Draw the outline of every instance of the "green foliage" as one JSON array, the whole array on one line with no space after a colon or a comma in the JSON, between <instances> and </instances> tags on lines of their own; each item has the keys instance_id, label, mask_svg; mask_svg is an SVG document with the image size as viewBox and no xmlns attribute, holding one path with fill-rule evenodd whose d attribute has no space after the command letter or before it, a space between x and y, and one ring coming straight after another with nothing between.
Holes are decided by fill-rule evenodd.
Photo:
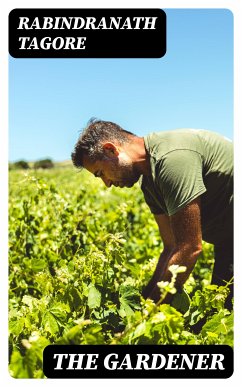
<instances>
[{"instance_id":1,"label":"green foliage","mask_svg":"<svg viewBox=\"0 0 242 387\"><path fill-rule=\"evenodd\" d=\"M177 292L174 297L171 303L172 306L179 311L183 313L186 313L189 309L191 300L188 294L185 289L181 289L183 290Z\"/></svg>"},{"instance_id":2,"label":"green foliage","mask_svg":"<svg viewBox=\"0 0 242 387\"><path fill-rule=\"evenodd\" d=\"M171 268L172 278L170 283L160 282L161 300L156 304L150 300L143 300L140 293L153 274L162 247L157 226L146 205L139 187L135 186L131 189L106 188L103 184L83 171L79 173L70 167L46 170L18 171L10 171L9 200L9 324L10 374L16 378L43 378L42 365L42 355L44 347L50 344L222 344L233 345L233 314L223 307L229 291L228 286L210 285L213 262L213 246L203 243L203 253L199 259L182 292L176 290L176 275L187 268L175 266ZM161 303L168 291L175 296L171 305ZM198 333L194 333L193 327L201 321L205 321Z\"/></svg>"},{"instance_id":3,"label":"green foliage","mask_svg":"<svg viewBox=\"0 0 242 387\"><path fill-rule=\"evenodd\" d=\"M50 159L41 159L43 160L39 160L34 163L34 168L37 169L41 168L44 169L49 169L54 167L54 164L52 160Z\"/></svg>"},{"instance_id":4,"label":"green foliage","mask_svg":"<svg viewBox=\"0 0 242 387\"><path fill-rule=\"evenodd\" d=\"M30 168L29 163L24 160L19 160L19 161L12 163L9 164L9 168L10 170L15 169L23 169L25 170Z\"/></svg>"}]
</instances>

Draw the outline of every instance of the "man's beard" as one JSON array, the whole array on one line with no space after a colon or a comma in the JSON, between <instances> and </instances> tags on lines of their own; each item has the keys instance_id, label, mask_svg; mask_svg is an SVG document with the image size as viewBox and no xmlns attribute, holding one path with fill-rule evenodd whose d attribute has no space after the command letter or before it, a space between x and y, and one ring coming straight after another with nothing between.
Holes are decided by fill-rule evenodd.
<instances>
[{"instance_id":1,"label":"man's beard","mask_svg":"<svg viewBox=\"0 0 242 387\"><path fill-rule=\"evenodd\" d=\"M114 176L116 172L116 176L113 180L114 183L118 184L119 187L131 187L139 180L140 174L134 169L133 165L125 161L123 161L116 165L114 164L112 169ZM117 171L119 172L117 175Z\"/></svg>"}]
</instances>

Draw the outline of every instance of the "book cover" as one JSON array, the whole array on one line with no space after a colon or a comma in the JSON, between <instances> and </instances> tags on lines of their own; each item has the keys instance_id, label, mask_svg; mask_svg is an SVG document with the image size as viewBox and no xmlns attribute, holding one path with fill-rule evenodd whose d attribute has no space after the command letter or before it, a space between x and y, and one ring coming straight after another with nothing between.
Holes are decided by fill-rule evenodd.
<instances>
[{"instance_id":1,"label":"book cover","mask_svg":"<svg viewBox=\"0 0 242 387\"><path fill-rule=\"evenodd\" d=\"M234 16L232 6L193 6L150 3L106 4L72 2L68 4L45 4L34 7L16 4L8 10L9 78L9 193L8 259L9 301L9 375L14 379L115 379L226 379L232 376L234 368L234 327L233 268L234 264L233 207L234 79Z\"/></svg>"}]
</instances>

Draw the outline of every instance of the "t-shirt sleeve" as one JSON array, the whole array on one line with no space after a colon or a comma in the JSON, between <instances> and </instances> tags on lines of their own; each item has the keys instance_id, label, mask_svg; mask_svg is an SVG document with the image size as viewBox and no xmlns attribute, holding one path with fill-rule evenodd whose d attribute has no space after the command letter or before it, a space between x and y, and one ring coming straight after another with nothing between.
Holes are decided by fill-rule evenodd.
<instances>
[{"instance_id":1,"label":"t-shirt sleeve","mask_svg":"<svg viewBox=\"0 0 242 387\"><path fill-rule=\"evenodd\" d=\"M167 212L169 216L174 215L176 212L184 207L193 200L205 192L206 192L206 188L204 184L202 174L203 170L202 165L202 156L198 152L190 150L176 150L165 155L157 166L156 177L157 175L156 181L161 191L166 206Z\"/></svg>"}]
</instances>

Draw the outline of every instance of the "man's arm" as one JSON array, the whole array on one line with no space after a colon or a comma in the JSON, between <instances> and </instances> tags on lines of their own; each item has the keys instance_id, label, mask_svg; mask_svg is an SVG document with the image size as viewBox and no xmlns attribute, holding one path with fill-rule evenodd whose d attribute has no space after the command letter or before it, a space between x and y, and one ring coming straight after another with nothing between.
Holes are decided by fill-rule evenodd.
<instances>
[{"instance_id":1,"label":"man's arm","mask_svg":"<svg viewBox=\"0 0 242 387\"><path fill-rule=\"evenodd\" d=\"M156 221L158 225L160 233L163 243L163 250L159 258L156 268L152 277L147 286L143 290L142 295L146 298L150 297L150 293L151 293L153 289L160 280L161 276L164 275L166 268L172 252L175 246L174 236L172 230L169 216L164 214L154 215Z\"/></svg>"},{"instance_id":2,"label":"man's arm","mask_svg":"<svg viewBox=\"0 0 242 387\"><path fill-rule=\"evenodd\" d=\"M171 277L171 274L168 269L173 264L185 266L187 268L186 272L178 274L176 285L176 287L182 287L193 269L198 256L202 250L201 214L200 213L200 198L197 198L175 214L170 217L166 217L169 219L169 224L166 220L164 215L155 216L156 218L164 244L164 250L161 255L154 274L150 282L143 293L144 297L153 299L156 303L160 298L160 292L156 282L163 281L170 281ZM168 295L164 301L165 302L169 302L171 297Z\"/></svg>"}]
</instances>

